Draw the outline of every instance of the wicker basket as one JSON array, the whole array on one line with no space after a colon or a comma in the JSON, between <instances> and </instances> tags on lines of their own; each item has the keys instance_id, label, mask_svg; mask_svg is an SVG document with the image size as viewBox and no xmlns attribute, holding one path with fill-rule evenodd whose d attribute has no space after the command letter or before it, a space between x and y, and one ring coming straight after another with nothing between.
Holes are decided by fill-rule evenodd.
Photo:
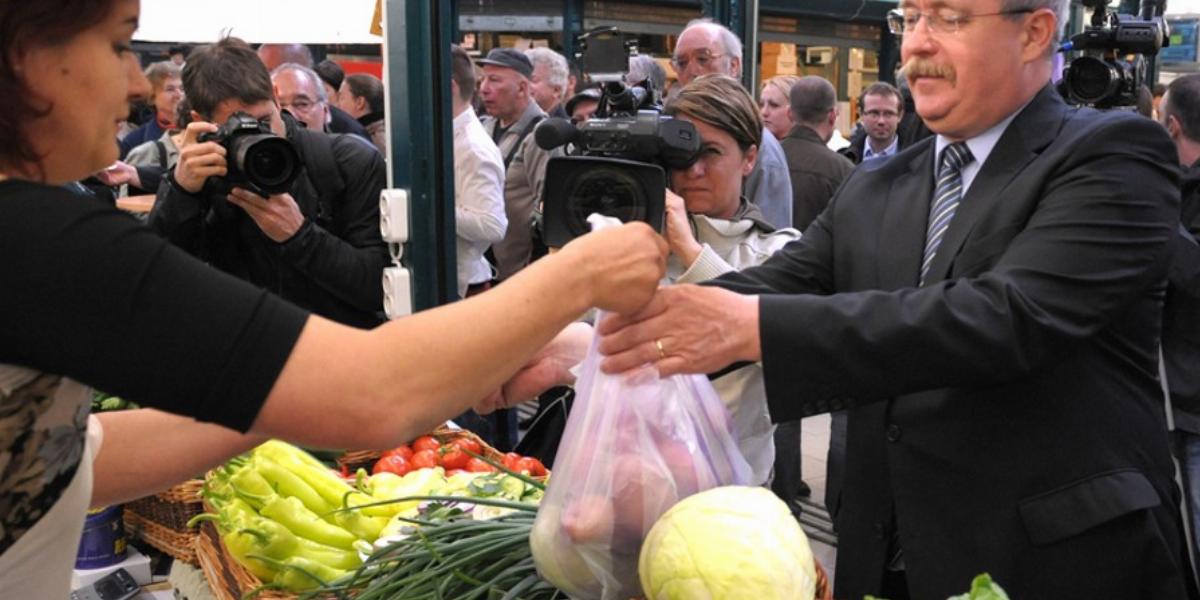
<instances>
[{"instance_id":1,"label":"wicker basket","mask_svg":"<svg viewBox=\"0 0 1200 600\"><path fill-rule=\"evenodd\" d=\"M195 479L174 486L162 492L126 503L124 514L125 529L130 535L175 558L196 565L194 541L196 532L186 526L187 521L204 510L199 493L203 486L203 480Z\"/></svg>"},{"instance_id":2,"label":"wicker basket","mask_svg":"<svg viewBox=\"0 0 1200 600\"><path fill-rule=\"evenodd\" d=\"M215 525L210 522L204 522L194 540L195 552L199 565L217 600L240 600L247 594L260 588L263 583L230 556L224 547ZM264 590L254 597L263 600L291 600L297 598L295 594L274 590Z\"/></svg>"}]
</instances>

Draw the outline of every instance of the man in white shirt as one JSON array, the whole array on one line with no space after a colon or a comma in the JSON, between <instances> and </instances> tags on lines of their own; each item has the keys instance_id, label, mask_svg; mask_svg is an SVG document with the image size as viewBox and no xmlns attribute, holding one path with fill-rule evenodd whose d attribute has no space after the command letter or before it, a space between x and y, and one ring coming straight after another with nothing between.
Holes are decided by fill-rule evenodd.
<instances>
[{"instance_id":1,"label":"man in white shirt","mask_svg":"<svg viewBox=\"0 0 1200 600\"><path fill-rule=\"evenodd\" d=\"M455 212L456 216L458 292L461 298L486 289L493 276L492 269L483 256L490 245L503 239L508 225L504 203L505 170L499 149L484 129L470 104L475 88L475 73L471 58L456 44L452 49L452 97L455 174Z\"/></svg>"}]
</instances>

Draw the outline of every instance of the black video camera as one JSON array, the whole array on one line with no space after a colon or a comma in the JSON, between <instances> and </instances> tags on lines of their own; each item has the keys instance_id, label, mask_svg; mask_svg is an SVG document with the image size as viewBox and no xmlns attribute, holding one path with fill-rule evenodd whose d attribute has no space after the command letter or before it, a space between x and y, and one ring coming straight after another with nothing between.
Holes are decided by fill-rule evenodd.
<instances>
[{"instance_id":1,"label":"black video camera","mask_svg":"<svg viewBox=\"0 0 1200 600\"><path fill-rule=\"evenodd\" d=\"M541 237L549 247L560 247L591 230L586 218L593 213L619 218L622 222L643 221L661 232L665 213L666 169L684 169L693 164L698 156L701 140L696 128L689 122L662 116L658 92L648 83L627 86L624 80L630 56L636 54L636 46L626 41L616 28L608 27L591 31L579 38L584 71L592 80L601 84L601 97L593 118L578 125L564 119L547 119L535 129L535 141L546 150L567 146L569 156L551 158L547 165Z\"/></svg>"},{"instance_id":2,"label":"black video camera","mask_svg":"<svg viewBox=\"0 0 1200 600\"><path fill-rule=\"evenodd\" d=\"M234 187L243 187L264 197L288 191L301 170L301 159L293 144L285 138L275 135L269 127L244 112L235 112L216 132L204 133L197 137L199 142L217 142L226 149L227 175L221 180L208 179L213 183L215 193L227 192Z\"/></svg>"},{"instance_id":3,"label":"black video camera","mask_svg":"<svg viewBox=\"0 0 1200 600\"><path fill-rule=\"evenodd\" d=\"M1083 51L1084 55L1074 59L1065 70L1059 89L1063 97L1073 104L1104 109L1136 108L1140 88L1146 80L1147 67L1146 58L1156 56L1161 48L1169 46L1168 29L1162 16L1163 8L1161 1L1142 0L1139 15L1109 13L1106 0L1083 0L1084 4L1093 9L1091 24L1064 45L1060 51Z\"/></svg>"}]
</instances>

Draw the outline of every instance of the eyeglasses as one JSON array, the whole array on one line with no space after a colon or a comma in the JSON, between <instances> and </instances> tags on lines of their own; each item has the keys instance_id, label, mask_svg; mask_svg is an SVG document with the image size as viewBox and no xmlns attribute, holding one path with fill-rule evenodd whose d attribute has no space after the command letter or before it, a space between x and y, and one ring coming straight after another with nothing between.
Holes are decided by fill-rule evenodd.
<instances>
[{"instance_id":1,"label":"eyeglasses","mask_svg":"<svg viewBox=\"0 0 1200 600\"><path fill-rule=\"evenodd\" d=\"M925 13L912 9L896 9L889 12L887 16L887 21L890 32L896 35L903 35L914 30L920 22L924 21L931 33L942 35L955 35L975 18L1031 13L1037 10L1029 8L979 14L967 14L951 9L943 8L930 13Z\"/></svg>"},{"instance_id":2,"label":"eyeglasses","mask_svg":"<svg viewBox=\"0 0 1200 600\"><path fill-rule=\"evenodd\" d=\"M700 51L693 54L692 58L677 56L672 58L671 63L677 71L685 71L693 59L701 69L707 68L712 61L718 58L725 56L724 54L715 54L705 51Z\"/></svg>"},{"instance_id":3,"label":"eyeglasses","mask_svg":"<svg viewBox=\"0 0 1200 600\"><path fill-rule=\"evenodd\" d=\"M863 115L875 119L893 119L899 117L899 113L895 111L885 110L872 110L863 112Z\"/></svg>"},{"instance_id":4,"label":"eyeglasses","mask_svg":"<svg viewBox=\"0 0 1200 600\"><path fill-rule=\"evenodd\" d=\"M281 108L287 109L304 113L308 112L322 102L318 101L315 102L303 97L299 97L288 103L281 103Z\"/></svg>"}]
</instances>

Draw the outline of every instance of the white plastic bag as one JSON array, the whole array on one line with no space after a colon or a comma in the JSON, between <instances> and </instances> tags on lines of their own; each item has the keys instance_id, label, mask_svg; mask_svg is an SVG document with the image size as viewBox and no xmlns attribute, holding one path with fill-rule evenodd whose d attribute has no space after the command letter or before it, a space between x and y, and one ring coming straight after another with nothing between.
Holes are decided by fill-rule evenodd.
<instances>
[{"instance_id":1,"label":"white plastic bag","mask_svg":"<svg viewBox=\"0 0 1200 600\"><path fill-rule=\"evenodd\" d=\"M642 541L657 519L678 501L697 492L724 485L747 485L752 474L734 439L730 416L708 380L699 375L662 378L649 366L625 375L608 375L599 370L598 341L593 341L579 377L576 397L553 468L546 497L542 501L531 538L534 559L542 576L577 600L624 600L641 595L637 567Z\"/></svg>"}]
</instances>

